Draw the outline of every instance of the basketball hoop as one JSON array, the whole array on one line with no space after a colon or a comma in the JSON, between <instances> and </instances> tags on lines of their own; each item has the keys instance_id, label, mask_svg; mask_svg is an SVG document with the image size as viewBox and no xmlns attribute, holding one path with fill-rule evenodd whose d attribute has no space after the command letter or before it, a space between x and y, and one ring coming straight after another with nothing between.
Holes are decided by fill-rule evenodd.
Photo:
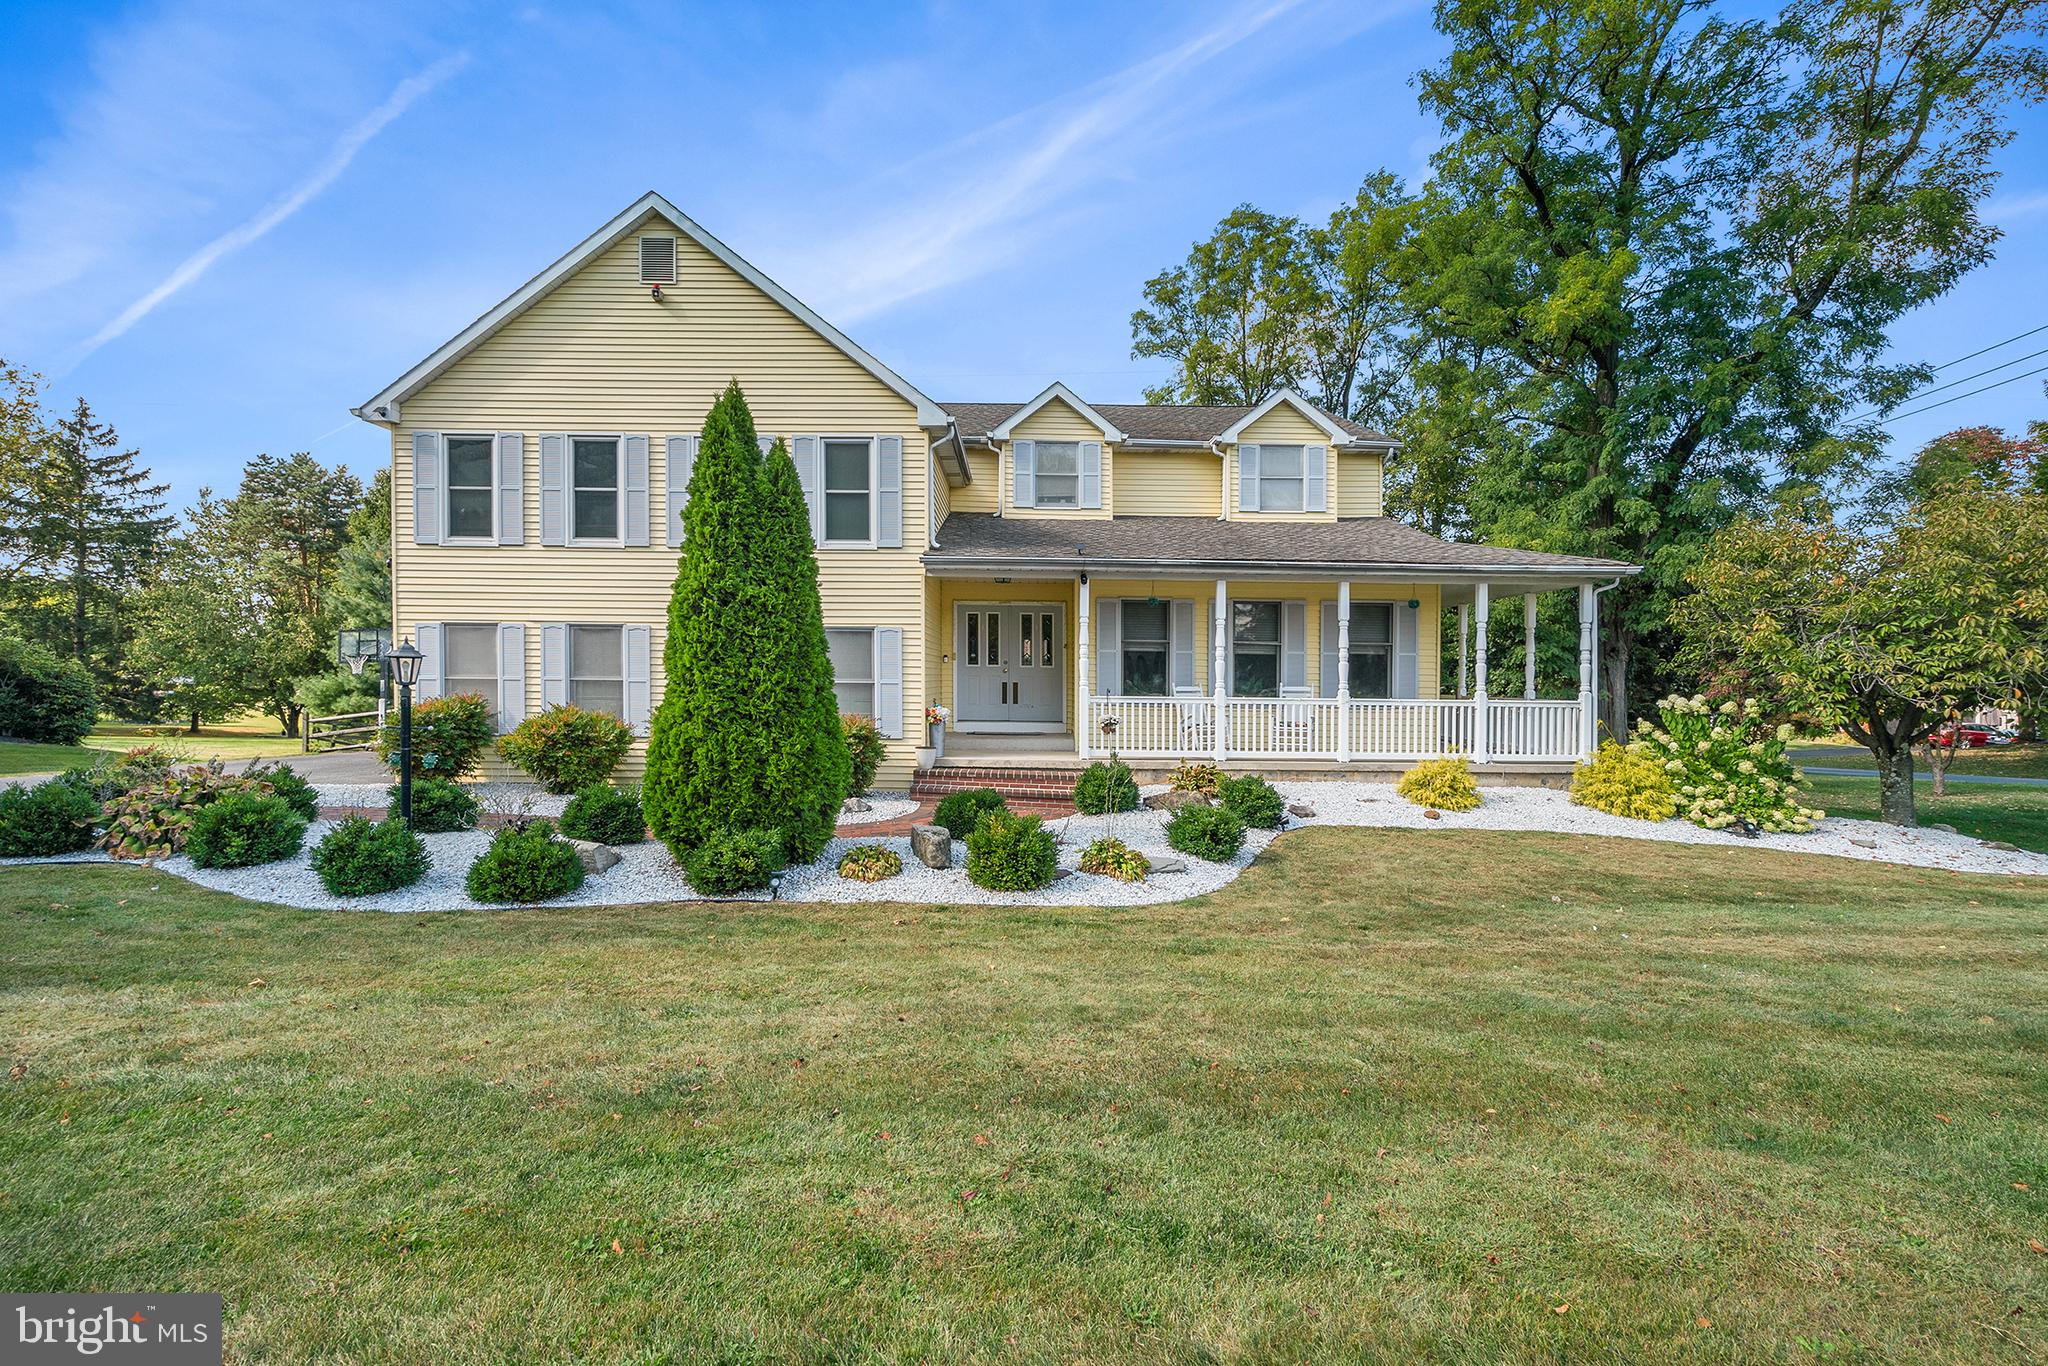
<instances>
[{"instance_id":1,"label":"basketball hoop","mask_svg":"<svg viewBox=\"0 0 2048 1366\"><path fill-rule=\"evenodd\" d=\"M382 657L390 643L390 632L385 628L351 629L338 631L337 654L340 662L359 678L367 666Z\"/></svg>"}]
</instances>

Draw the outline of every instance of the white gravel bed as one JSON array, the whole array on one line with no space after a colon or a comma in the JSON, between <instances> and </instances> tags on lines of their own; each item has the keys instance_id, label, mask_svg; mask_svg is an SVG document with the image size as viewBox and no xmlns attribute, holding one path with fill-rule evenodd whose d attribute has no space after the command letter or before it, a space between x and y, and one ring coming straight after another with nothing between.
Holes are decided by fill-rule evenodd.
<instances>
[{"instance_id":1,"label":"white gravel bed","mask_svg":"<svg viewBox=\"0 0 2048 1366\"><path fill-rule=\"evenodd\" d=\"M837 823L840 827L877 823L900 818L913 812L919 804L917 800L901 794L885 793L868 793L862 798L869 804L869 810L862 812L841 810Z\"/></svg>"},{"instance_id":2,"label":"white gravel bed","mask_svg":"<svg viewBox=\"0 0 2048 1366\"><path fill-rule=\"evenodd\" d=\"M537 784L504 782L463 783L484 811L512 813L524 810L539 816L560 816L570 796L549 794ZM314 784L320 806L383 811L393 804L389 794L390 784Z\"/></svg>"}]
</instances>

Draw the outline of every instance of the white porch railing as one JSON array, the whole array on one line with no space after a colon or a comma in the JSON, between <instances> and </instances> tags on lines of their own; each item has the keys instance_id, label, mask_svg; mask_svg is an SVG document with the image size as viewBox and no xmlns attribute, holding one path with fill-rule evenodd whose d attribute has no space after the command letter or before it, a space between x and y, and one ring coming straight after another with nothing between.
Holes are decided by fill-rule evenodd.
<instances>
[{"instance_id":1,"label":"white porch railing","mask_svg":"<svg viewBox=\"0 0 2048 1366\"><path fill-rule=\"evenodd\" d=\"M1298 698L1265 699L1225 698L1220 706L1224 730L1221 752L1224 758L1406 761L1475 751L1477 701L1464 699L1413 700ZM1095 697L1090 697L1087 743L1091 755L1113 751L1130 759L1214 759L1217 755L1218 702L1214 697ZM1581 757L1581 708L1573 701L1501 700L1487 702L1487 753L1492 760L1568 762ZM1113 733L1102 729L1114 719Z\"/></svg>"}]
</instances>

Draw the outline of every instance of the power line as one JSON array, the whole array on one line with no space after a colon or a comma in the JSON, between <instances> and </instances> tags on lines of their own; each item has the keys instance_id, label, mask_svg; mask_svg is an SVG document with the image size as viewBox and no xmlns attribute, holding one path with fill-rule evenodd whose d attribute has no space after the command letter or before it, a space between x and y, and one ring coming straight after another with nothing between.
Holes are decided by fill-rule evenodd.
<instances>
[{"instance_id":1,"label":"power line","mask_svg":"<svg viewBox=\"0 0 2048 1366\"><path fill-rule=\"evenodd\" d=\"M2048 373L2048 366L2041 366L2034 370L2020 373L1970 391L1887 417L1882 425L1888 425L1899 420L1933 410L2038 374Z\"/></svg>"},{"instance_id":2,"label":"power line","mask_svg":"<svg viewBox=\"0 0 2048 1366\"><path fill-rule=\"evenodd\" d=\"M2048 324L2043 324L2027 331L1933 368L1937 372L1998 349L2017 341L2044 331L2048 331Z\"/></svg>"},{"instance_id":3,"label":"power line","mask_svg":"<svg viewBox=\"0 0 2048 1366\"><path fill-rule=\"evenodd\" d=\"M1949 382L1923 390L1900 402L1905 403L1917 403L1933 395L1994 373L2013 365L2048 354L2048 348L2043 348ZM1849 424L1859 423L1885 411L1880 407L1870 409L1848 420Z\"/></svg>"}]
</instances>

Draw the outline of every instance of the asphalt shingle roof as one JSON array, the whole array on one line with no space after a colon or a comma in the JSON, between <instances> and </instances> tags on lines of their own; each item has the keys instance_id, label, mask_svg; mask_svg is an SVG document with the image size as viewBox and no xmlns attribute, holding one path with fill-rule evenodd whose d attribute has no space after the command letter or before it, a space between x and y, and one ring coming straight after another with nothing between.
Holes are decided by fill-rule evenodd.
<instances>
[{"instance_id":1,"label":"asphalt shingle roof","mask_svg":"<svg viewBox=\"0 0 2048 1366\"><path fill-rule=\"evenodd\" d=\"M1134 440L1205 441L1215 438L1253 410L1249 407L1133 404L1093 404L1097 412ZM1023 406L1023 402L1009 403L947 403L940 405L958 421L963 438L980 439ZM1392 439L1341 418L1332 418L1357 440L1388 441Z\"/></svg>"},{"instance_id":2,"label":"asphalt shingle roof","mask_svg":"<svg viewBox=\"0 0 2048 1366\"><path fill-rule=\"evenodd\" d=\"M1444 541L1389 517L1345 518L1332 522L1222 521L1207 517L1144 516L1101 519L1002 518L988 513L954 513L940 526L938 547L924 554L926 564L1007 560L1061 568L1127 563L1382 568L1473 570L1485 568L1556 572L1580 569L1611 573L1633 573L1636 567L1614 560Z\"/></svg>"}]
</instances>

